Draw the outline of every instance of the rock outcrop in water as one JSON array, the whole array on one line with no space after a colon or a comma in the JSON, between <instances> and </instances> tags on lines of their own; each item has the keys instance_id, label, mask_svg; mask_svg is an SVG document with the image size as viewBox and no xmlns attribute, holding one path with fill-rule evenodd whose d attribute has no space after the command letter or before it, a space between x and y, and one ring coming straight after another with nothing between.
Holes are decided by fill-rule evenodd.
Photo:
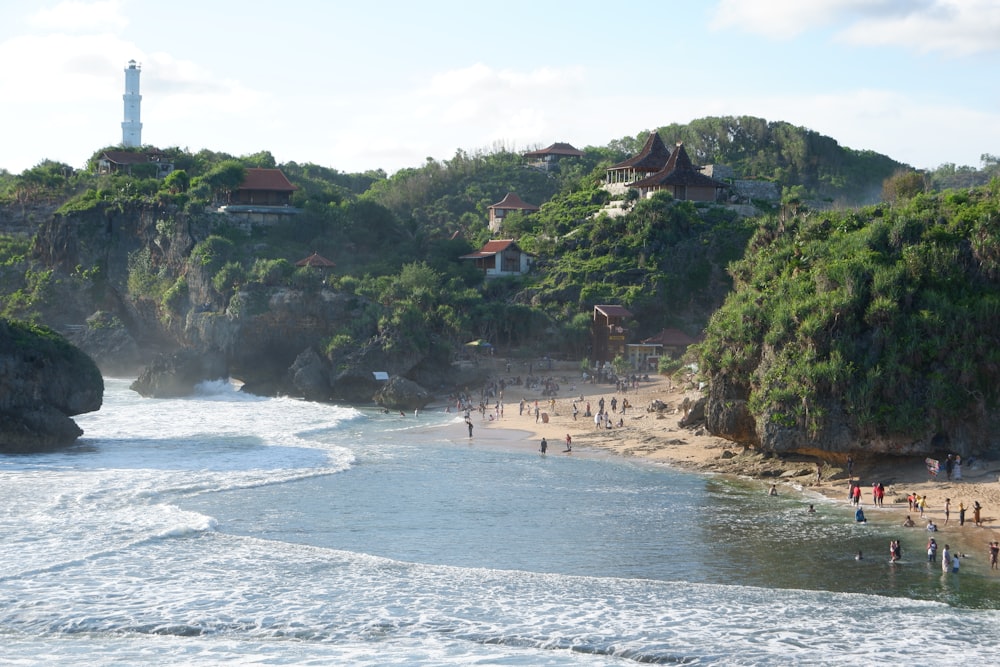
<instances>
[{"instance_id":1,"label":"rock outcrop in water","mask_svg":"<svg viewBox=\"0 0 1000 667\"><path fill-rule=\"evenodd\" d=\"M145 368L137 379L129 387L143 396L153 398L177 398L191 395L197 385L202 382L228 378L227 367L224 356L217 352L206 352L190 349L186 349L167 355L161 355Z\"/></svg>"},{"instance_id":2,"label":"rock outcrop in water","mask_svg":"<svg viewBox=\"0 0 1000 667\"><path fill-rule=\"evenodd\" d=\"M0 453L24 453L49 450L73 444L83 432L71 418L75 415L98 410L102 405L104 386L100 372L93 360L50 329L0 319Z\"/></svg>"}]
</instances>

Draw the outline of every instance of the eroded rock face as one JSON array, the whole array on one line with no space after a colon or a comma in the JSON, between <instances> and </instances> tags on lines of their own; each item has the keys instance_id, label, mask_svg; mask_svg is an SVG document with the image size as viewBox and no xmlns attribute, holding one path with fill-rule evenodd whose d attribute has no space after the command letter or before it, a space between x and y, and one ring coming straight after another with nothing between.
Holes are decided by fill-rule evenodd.
<instances>
[{"instance_id":1,"label":"eroded rock face","mask_svg":"<svg viewBox=\"0 0 1000 667\"><path fill-rule=\"evenodd\" d=\"M316 401L325 401L331 399L331 387L329 373L329 364L315 349L309 348L300 354L289 369L290 383L304 399Z\"/></svg>"},{"instance_id":2,"label":"eroded rock face","mask_svg":"<svg viewBox=\"0 0 1000 667\"><path fill-rule=\"evenodd\" d=\"M226 359L223 354L216 351L201 351L190 349L183 349L172 354L159 356L141 372L138 378L129 387L144 397L155 398L172 398L188 396L194 392L195 386L202 382L228 378Z\"/></svg>"},{"instance_id":3,"label":"eroded rock face","mask_svg":"<svg viewBox=\"0 0 1000 667\"><path fill-rule=\"evenodd\" d=\"M431 401L432 397L428 391L416 383L403 377L396 376L390 378L380 390L375 395L375 401L380 405L393 410L410 410L421 409Z\"/></svg>"},{"instance_id":4,"label":"eroded rock face","mask_svg":"<svg viewBox=\"0 0 1000 667\"><path fill-rule=\"evenodd\" d=\"M760 439L757 433L755 420L747 408L747 389L741 385L731 381L725 376L720 375L713 378L710 384L708 399L704 408L706 426L711 434L745 445L760 445Z\"/></svg>"},{"instance_id":5,"label":"eroded rock face","mask_svg":"<svg viewBox=\"0 0 1000 667\"><path fill-rule=\"evenodd\" d=\"M91 358L51 330L0 319L0 452L11 453L43 451L70 445L83 433L70 416L99 410L103 400L104 383L98 368Z\"/></svg>"},{"instance_id":6,"label":"eroded rock face","mask_svg":"<svg viewBox=\"0 0 1000 667\"><path fill-rule=\"evenodd\" d=\"M88 354L95 362L103 373L111 377L126 376L132 374L142 366L142 358L138 344L124 325L110 313L99 311L88 317L83 328L68 335L69 340Z\"/></svg>"}]
</instances>

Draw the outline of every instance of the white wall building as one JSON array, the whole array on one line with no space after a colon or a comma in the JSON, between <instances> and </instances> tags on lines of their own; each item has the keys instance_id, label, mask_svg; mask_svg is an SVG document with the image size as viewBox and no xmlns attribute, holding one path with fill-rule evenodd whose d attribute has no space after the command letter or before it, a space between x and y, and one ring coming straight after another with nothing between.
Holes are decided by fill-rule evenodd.
<instances>
[{"instance_id":1,"label":"white wall building","mask_svg":"<svg viewBox=\"0 0 1000 667\"><path fill-rule=\"evenodd\" d=\"M140 110L141 96L139 92L139 83L141 67L134 60L130 60L125 71L124 117L122 124L122 145L126 147L140 147L142 124L140 120Z\"/></svg>"}]
</instances>

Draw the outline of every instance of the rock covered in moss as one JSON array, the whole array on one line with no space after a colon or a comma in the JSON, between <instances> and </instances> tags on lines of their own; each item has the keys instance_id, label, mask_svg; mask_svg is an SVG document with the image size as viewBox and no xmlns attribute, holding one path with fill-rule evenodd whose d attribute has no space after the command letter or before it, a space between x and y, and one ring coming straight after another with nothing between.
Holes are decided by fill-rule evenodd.
<instances>
[{"instance_id":1,"label":"rock covered in moss","mask_svg":"<svg viewBox=\"0 0 1000 667\"><path fill-rule=\"evenodd\" d=\"M98 410L102 405L104 385L100 371L91 358L50 329L0 318L0 452L11 453L42 451L70 445L83 433L70 416Z\"/></svg>"}]
</instances>

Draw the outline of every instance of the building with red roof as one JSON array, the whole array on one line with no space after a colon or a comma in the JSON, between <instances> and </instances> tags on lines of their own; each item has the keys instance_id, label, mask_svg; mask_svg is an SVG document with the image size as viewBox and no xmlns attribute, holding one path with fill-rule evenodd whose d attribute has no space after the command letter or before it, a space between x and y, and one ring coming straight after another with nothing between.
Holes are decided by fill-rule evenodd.
<instances>
[{"instance_id":1,"label":"building with red roof","mask_svg":"<svg viewBox=\"0 0 1000 667\"><path fill-rule=\"evenodd\" d=\"M322 256L315 252L313 254L303 259L296 262L295 266L300 267L325 268L331 268L335 266L335 263Z\"/></svg>"},{"instance_id":2,"label":"building with red roof","mask_svg":"<svg viewBox=\"0 0 1000 667\"><path fill-rule=\"evenodd\" d=\"M561 142L557 142L543 149L536 150L523 153L523 157L527 160L530 166L547 171L557 168L560 160L564 158L578 157L582 157L586 154L567 143Z\"/></svg>"},{"instance_id":3,"label":"building with red roof","mask_svg":"<svg viewBox=\"0 0 1000 667\"><path fill-rule=\"evenodd\" d=\"M520 199L520 197L514 193L509 192L501 201L491 205L488 207L489 215L489 228L494 233L500 233L503 220L507 215L513 212L531 213L539 211L539 206L527 203Z\"/></svg>"},{"instance_id":4,"label":"building with red roof","mask_svg":"<svg viewBox=\"0 0 1000 667\"><path fill-rule=\"evenodd\" d=\"M651 197L655 192L665 191L670 193L675 199L712 202L717 201L727 185L704 174L693 165L682 143L678 142L663 168L654 174L633 182L628 186L639 191L641 197Z\"/></svg>"},{"instance_id":5,"label":"building with red roof","mask_svg":"<svg viewBox=\"0 0 1000 667\"><path fill-rule=\"evenodd\" d=\"M641 150L634 156L624 161L607 168L605 182L606 186L617 186L617 189L623 189L638 180L654 174L662 170L668 161L671 154L657 132L652 132Z\"/></svg>"},{"instance_id":6,"label":"building with red roof","mask_svg":"<svg viewBox=\"0 0 1000 667\"><path fill-rule=\"evenodd\" d=\"M243 206L290 206L292 193L298 189L287 178L279 169L259 168L247 168L244 180L230 195L230 205Z\"/></svg>"},{"instance_id":7,"label":"building with red roof","mask_svg":"<svg viewBox=\"0 0 1000 667\"><path fill-rule=\"evenodd\" d=\"M533 256L519 248L514 240L510 239L490 240L476 252L461 256L460 259L474 260L476 267L484 272L486 278L491 278L520 275L529 272L533 260Z\"/></svg>"}]
</instances>

